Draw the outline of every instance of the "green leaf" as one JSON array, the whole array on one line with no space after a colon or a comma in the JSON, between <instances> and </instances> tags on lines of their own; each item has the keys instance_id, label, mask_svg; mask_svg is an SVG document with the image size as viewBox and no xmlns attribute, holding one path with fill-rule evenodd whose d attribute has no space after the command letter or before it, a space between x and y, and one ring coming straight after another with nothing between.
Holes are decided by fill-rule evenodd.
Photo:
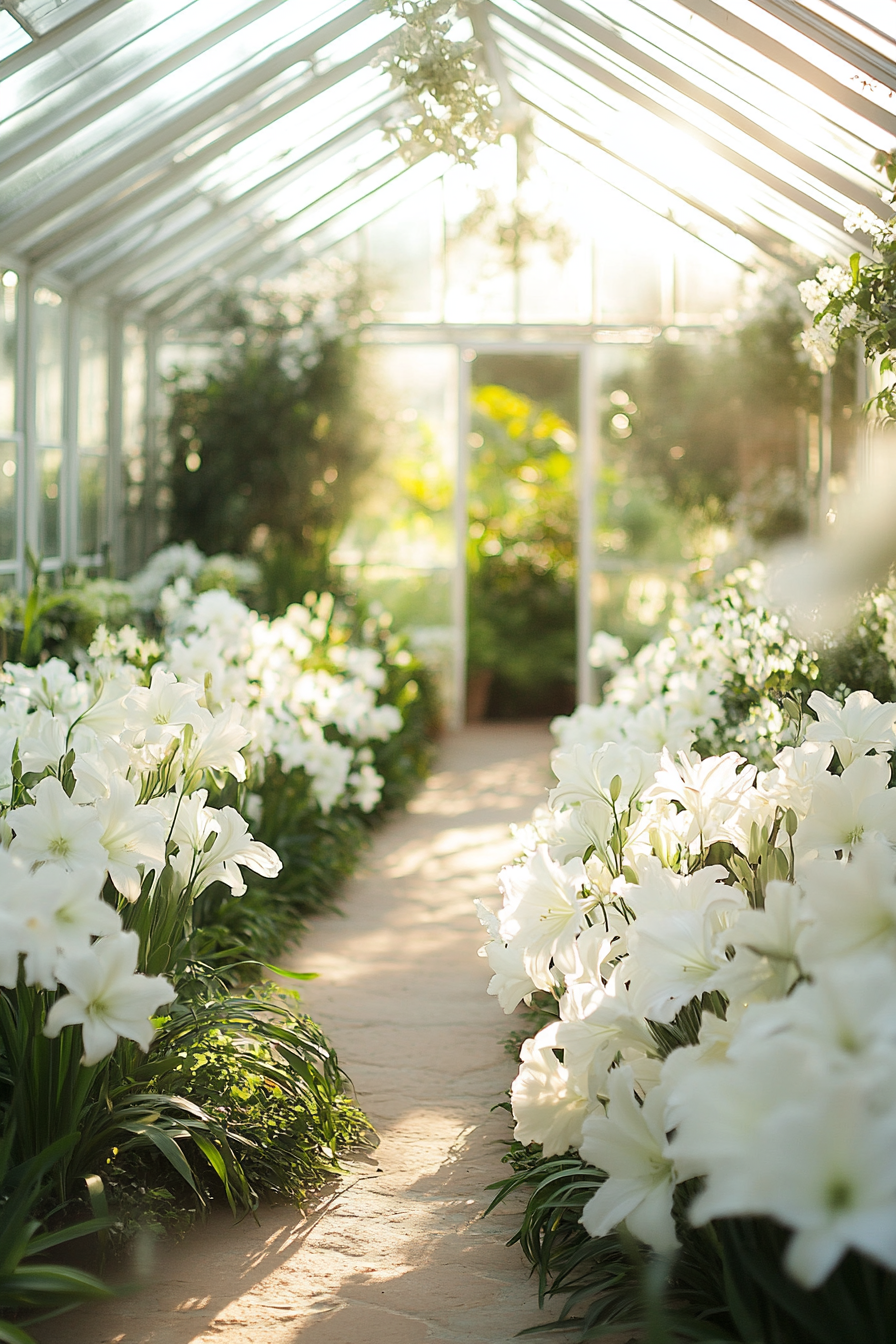
<instances>
[{"instance_id":1,"label":"green leaf","mask_svg":"<svg viewBox=\"0 0 896 1344\"><path fill-rule=\"evenodd\" d=\"M266 963L261 963L265 969L282 977L289 979L300 981L309 981L319 978L319 973L302 973L293 971Z\"/></svg>"},{"instance_id":2,"label":"green leaf","mask_svg":"<svg viewBox=\"0 0 896 1344\"><path fill-rule=\"evenodd\" d=\"M9 1322L0 1320L0 1341L3 1344L35 1344L34 1337Z\"/></svg>"},{"instance_id":3,"label":"green leaf","mask_svg":"<svg viewBox=\"0 0 896 1344\"><path fill-rule=\"evenodd\" d=\"M32 1238L29 1247L29 1254L41 1254L54 1247L68 1242L75 1239L105 1230L115 1225L115 1219L109 1215L81 1222L52 1233L42 1234Z\"/></svg>"},{"instance_id":4,"label":"green leaf","mask_svg":"<svg viewBox=\"0 0 896 1344\"><path fill-rule=\"evenodd\" d=\"M130 1132L145 1138L157 1147L160 1152L188 1184L197 1196L202 1199L192 1171L181 1150L169 1133L154 1124L126 1124L121 1127Z\"/></svg>"},{"instance_id":5,"label":"green leaf","mask_svg":"<svg viewBox=\"0 0 896 1344\"><path fill-rule=\"evenodd\" d=\"M861 259L859 252L854 252L849 259L850 268L854 285L858 285Z\"/></svg>"}]
</instances>

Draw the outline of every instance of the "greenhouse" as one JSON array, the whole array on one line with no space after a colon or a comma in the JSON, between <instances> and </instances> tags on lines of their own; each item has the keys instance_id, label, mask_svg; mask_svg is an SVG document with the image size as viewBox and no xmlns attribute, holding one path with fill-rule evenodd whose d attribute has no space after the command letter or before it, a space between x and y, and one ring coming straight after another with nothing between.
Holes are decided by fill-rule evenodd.
<instances>
[{"instance_id":1,"label":"greenhouse","mask_svg":"<svg viewBox=\"0 0 896 1344\"><path fill-rule=\"evenodd\" d=\"M13 1344L310 1343L502 1344L522 1332L615 1343L890 1344L896 1333L896 647L896 0L1 0L0 5L0 628L0 1339Z\"/></svg>"}]
</instances>

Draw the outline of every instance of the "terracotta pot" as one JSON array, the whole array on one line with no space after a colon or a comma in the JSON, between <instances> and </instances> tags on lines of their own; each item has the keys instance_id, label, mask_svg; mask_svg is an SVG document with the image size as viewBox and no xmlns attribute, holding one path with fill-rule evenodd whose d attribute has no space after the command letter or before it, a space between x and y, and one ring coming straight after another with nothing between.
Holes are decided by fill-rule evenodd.
<instances>
[{"instance_id":1,"label":"terracotta pot","mask_svg":"<svg viewBox=\"0 0 896 1344\"><path fill-rule=\"evenodd\" d=\"M479 723L485 719L490 691L494 678L494 672L490 669L473 671L468 675L466 690L466 723Z\"/></svg>"}]
</instances>

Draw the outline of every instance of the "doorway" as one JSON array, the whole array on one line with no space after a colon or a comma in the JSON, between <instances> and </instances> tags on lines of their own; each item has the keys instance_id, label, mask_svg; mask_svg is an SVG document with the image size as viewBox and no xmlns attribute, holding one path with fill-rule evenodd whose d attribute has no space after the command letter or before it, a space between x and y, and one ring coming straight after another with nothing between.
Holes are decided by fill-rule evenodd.
<instances>
[{"instance_id":1,"label":"doorway","mask_svg":"<svg viewBox=\"0 0 896 1344\"><path fill-rule=\"evenodd\" d=\"M578 518L576 481L579 390L579 359L576 352L549 353L477 351L471 369L467 539L467 720L542 719L571 711L575 707L577 670L576 605Z\"/></svg>"}]
</instances>

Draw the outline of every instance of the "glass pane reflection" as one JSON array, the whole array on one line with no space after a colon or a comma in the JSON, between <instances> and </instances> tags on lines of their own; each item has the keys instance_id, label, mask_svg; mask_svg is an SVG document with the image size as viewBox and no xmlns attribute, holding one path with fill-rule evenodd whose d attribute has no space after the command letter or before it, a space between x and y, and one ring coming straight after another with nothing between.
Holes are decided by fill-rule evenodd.
<instances>
[{"instance_id":1,"label":"glass pane reflection","mask_svg":"<svg viewBox=\"0 0 896 1344\"><path fill-rule=\"evenodd\" d=\"M15 402L17 359L17 312L18 278L14 271L6 270L0 277L0 430L10 431L15 428Z\"/></svg>"},{"instance_id":2,"label":"glass pane reflection","mask_svg":"<svg viewBox=\"0 0 896 1344\"><path fill-rule=\"evenodd\" d=\"M107 445L108 397L108 338L105 313L100 310L85 307L81 311L79 322L79 383L78 406L78 443L80 447L101 448Z\"/></svg>"},{"instance_id":3,"label":"glass pane reflection","mask_svg":"<svg viewBox=\"0 0 896 1344\"><path fill-rule=\"evenodd\" d=\"M61 516L60 497L62 450L58 448L40 450L38 456L39 514L39 531L38 535L39 553L42 558L54 558L59 556L61 551Z\"/></svg>"},{"instance_id":4,"label":"glass pane reflection","mask_svg":"<svg viewBox=\"0 0 896 1344\"><path fill-rule=\"evenodd\" d=\"M61 296L46 287L37 287L34 296L35 352L36 360L36 391L35 412L37 437L40 442L48 444L60 444L63 437L63 308Z\"/></svg>"},{"instance_id":5,"label":"glass pane reflection","mask_svg":"<svg viewBox=\"0 0 896 1344\"><path fill-rule=\"evenodd\" d=\"M79 457L79 482L78 552L81 556L97 555L101 550L105 537L104 523L106 498L107 458L105 454L81 453Z\"/></svg>"},{"instance_id":6,"label":"glass pane reflection","mask_svg":"<svg viewBox=\"0 0 896 1344\"><path fill-rule=\"evenodd\" d=\"M16 537L17 493L16 488L17 466L17 445L13 442L0 442L0 560L14 559L16 552Z\"/></svg>"}]
</instances>

